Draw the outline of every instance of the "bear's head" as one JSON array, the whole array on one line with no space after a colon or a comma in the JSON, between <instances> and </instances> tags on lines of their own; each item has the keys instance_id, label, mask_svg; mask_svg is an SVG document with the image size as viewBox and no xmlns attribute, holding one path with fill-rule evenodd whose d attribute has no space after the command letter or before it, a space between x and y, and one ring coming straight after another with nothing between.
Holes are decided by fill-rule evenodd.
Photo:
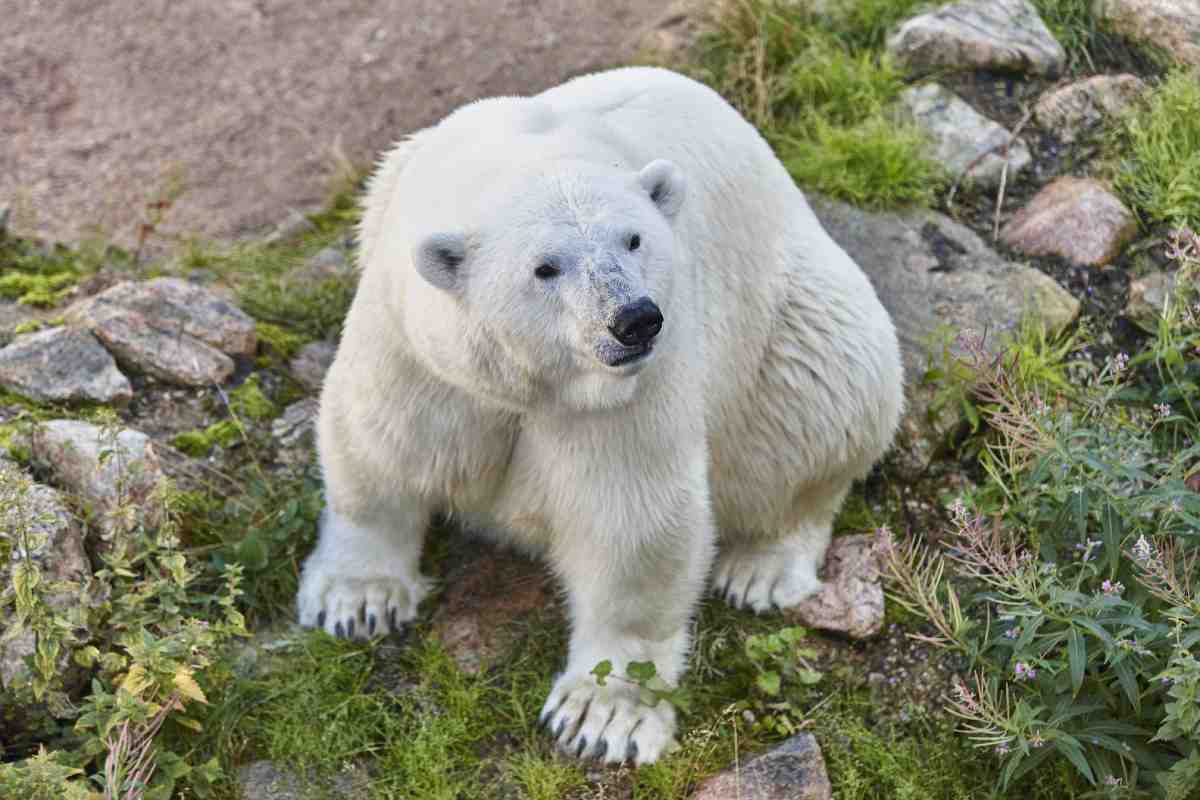
<instances>
[{"instance_id":1,"label":"bear's head","mask_svg":"<svg viewBox=\"0 0 1200 800\"><path fill-rule=\"evenodd\" d=\"M424 364L444 380L515 411L585 410L617 407L630 401L653 363L655 348L670 338L676 239L673 227L684 199L684 177L673 163L659 159L636 171L582 161L558 161L481 177L477 186L457 185L453 202L473 224L414 231L410 239L413 275L404 292L406 335Z\"/></svg>"}]
</instances>

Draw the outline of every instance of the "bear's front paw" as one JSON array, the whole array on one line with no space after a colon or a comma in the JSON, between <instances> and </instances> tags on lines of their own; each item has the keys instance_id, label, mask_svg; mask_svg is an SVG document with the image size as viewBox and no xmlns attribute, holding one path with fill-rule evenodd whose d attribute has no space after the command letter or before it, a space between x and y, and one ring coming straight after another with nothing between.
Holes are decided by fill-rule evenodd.
<instances>
[{"instance_id":1,"label":"bear's front paw","mask_svg":"<svg viewBox=\"0 0 1200 800\"><path fill-rule=\"evenodd\" d=\"M306 627L318 627L337 637L366 639L378 634L397 632L416 617L418 605L429 591L429 581L423 577L353 575L332 573L311 562L305 569L297 599L300 624Z\"/></svg>"},{"instance_id":2,"label":"bear's front paw","mask_svg":"<svg viewBox=\"0 0 1200 800\"><path fill-rule=\"evenodd\" d=\"M817 576L817 566L814 559L802 553L783 551L770 547L755 548L734 546L719 557L714 574L713 591L734 608L748 608L760 614L775 608L784 609L794 606L820 590L822 585Z\"/></svg>"},{"instance_id":3,"label":"bear's front paw","mask_svg":"<svg viewBox=\"0 0 1200 800\"><path fill-rule=\"evenodd\" d=\"M655 761L673 745L676 725L675 710L669 702L662 700L652 707L640 701L637 687L619 684L611 678L606 686L598 686L592 675L574 676L563 675L557 680L543 708L539 720L555 738L559 749L582 758L595 758L608 763L631 761L640 766Z\"/></svg>"}]
</instances>

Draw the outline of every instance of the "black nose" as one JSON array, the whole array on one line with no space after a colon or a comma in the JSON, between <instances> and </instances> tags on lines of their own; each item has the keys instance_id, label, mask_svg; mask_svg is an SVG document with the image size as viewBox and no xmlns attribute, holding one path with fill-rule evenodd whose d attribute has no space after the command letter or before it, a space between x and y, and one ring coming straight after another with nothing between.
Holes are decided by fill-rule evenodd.
<instances>
[{"instance_id":1,"label":"black nose","mask_svg":"<svg viewBox=\"0 0 1200 800\"><path fill-rule=\"evenodd\" d=\"M624 346L636 346L648 344L661 330L663 319L660 309L649 297L643 297L620 308L608 330Z\"/></svg>"}]
</instances>

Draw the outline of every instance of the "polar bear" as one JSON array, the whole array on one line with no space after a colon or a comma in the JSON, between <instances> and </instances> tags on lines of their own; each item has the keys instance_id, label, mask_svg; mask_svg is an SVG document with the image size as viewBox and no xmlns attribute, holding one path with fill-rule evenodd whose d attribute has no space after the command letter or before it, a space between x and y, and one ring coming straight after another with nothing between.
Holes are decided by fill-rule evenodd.
<instances>
[{"instance_id":1,"label":"polar bear","mask_svg":"<svg viewBox=\"0 0 1200 800\"><path fill-rule=\"evenodd\" d=\"M640 704L635 686L611 678L601 687L590 672L607 659L619 676L630 661L653 662L660 677L674 685L684 671L691 619L707 583L729 603L759 612L792 606L814 593L835 514L853 481L863 476L890 444L902 409L902 369L894 326L865 275L824 231L799 190L756 130L711 89L668 70L629 67L580 77L533 97L475 101L400 143L384 157L366 192L359 250L361 281L319 403L318 444L327 500L316 548L304 565L298 597L299 622L343 637L368 637L413 621L430 585L418 564L430 515L448 512L473 529L543 555L565 589L572 630L565 669L554 684L540 717L563 749L580 756L643 764L657 759L673 741L676 717L669 703Z\"/></svg>"}]
</instances>

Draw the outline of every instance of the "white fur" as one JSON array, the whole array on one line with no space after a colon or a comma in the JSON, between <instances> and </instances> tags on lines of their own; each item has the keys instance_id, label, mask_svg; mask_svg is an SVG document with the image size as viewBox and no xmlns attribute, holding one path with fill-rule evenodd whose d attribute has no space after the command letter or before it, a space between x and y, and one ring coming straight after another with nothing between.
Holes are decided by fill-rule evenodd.
<instances>
[{"instance_id":1,"label":"white fur","mask_svg":"<svg viewBox=\"0 0 1200 800\"><path fill-rule=\"evenodd\" d=\"M318 440L329 505L317 549L305 564L298 601L301 623L359 637L412 619L427 586L416 565L430 514L447 510L505 540L543 553L566 587L572 624L569 659L542 713L564 749L614 760L654 761L673 741L675 712L664 702L650 708L621 680L599 687L589 673L599 661L611 660L618 675L630 661L654 661L660 675L673 684L685 668L688 624L710 574L730 602L760 611L793 605L814 592L834 517L852 481L864 475L890 444L902 408L902 373L894 329L865 275L824 232L804 198L758 133L711 90L669 71L633 67L579 78L532 98L501 98L473 103L389 152L366 195L360 254L362 281L322 395ZM652 355L633 366L609 367L616 342L606 329L618 307L646 294L666 318ZM561 276L543 281L533 271L548 260L562 267Z\"/></svg>"}]
</instances>

